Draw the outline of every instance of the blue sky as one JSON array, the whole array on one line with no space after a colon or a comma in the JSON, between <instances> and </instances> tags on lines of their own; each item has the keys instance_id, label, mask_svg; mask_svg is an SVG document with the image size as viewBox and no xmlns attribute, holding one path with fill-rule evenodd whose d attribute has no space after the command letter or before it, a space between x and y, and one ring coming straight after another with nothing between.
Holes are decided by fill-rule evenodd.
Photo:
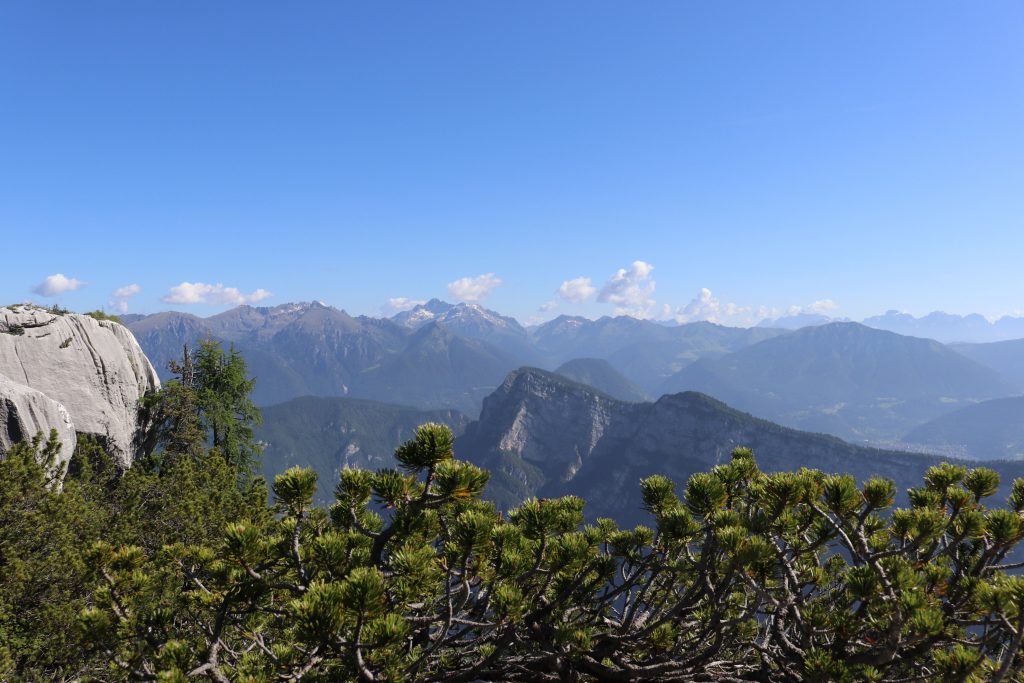
<instances>
[{"instance_id":1,"label":"blue sky","mask_svg":"<svg viewBox=\"0 0 1024 683\"><path fill-rule=\"evenodd\" d=\"M0 289L7 300L57 301L74 309L189 310L205 316L241 299L269 304L318 299L356 313L378 314L391 299L468 298L521 318L620 312L738 322L798 305L858 319L890 308L998 315L1024 308L1024 5L1019 2L573 2L261 3L257 2L91 3L8 0L0 5Z\"/></svg>"}]
</instances>

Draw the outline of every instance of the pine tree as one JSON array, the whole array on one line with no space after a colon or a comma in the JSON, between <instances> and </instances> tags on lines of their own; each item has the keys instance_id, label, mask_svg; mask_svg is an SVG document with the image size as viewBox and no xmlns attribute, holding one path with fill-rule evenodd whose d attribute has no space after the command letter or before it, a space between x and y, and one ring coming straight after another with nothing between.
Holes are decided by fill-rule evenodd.
<instances>
[{"instance_id":1,"label":"pine tree","mask_svg":"<svg viewBox=\"0 0 1024 683\"><path fill-rule=\"evenodd\" d=\"M256 381L247 377L247 367L243 357L232 347L225 353L218 341L204 340L194 353L185 345L181 362L172 361L168 366L175 376L152 401L157 418L158 444L161 448L161 460L189 457L197 460L209 445L218 450L243 479L252 473L261 448L254 438L252 426L262 423L261 413L249 398Z\"/></svg>"},{"instance_id":2,"label":"pine tree","mask_svg":"<svg viewBox=\"0 0 1024 683\"><path fill-rule=\"evenodd\" d=\"M242 356L231 346L226 353L218 342L207 340L202 342L194 357L194 386L201 423L209 433L212 446L220 450L226 459L241 473L251 472L261 451L254 438L252 426L262 424L262 416L249 397L255 385L255 380L247 377L247 366Z\"/></svg>"}]
</instances>

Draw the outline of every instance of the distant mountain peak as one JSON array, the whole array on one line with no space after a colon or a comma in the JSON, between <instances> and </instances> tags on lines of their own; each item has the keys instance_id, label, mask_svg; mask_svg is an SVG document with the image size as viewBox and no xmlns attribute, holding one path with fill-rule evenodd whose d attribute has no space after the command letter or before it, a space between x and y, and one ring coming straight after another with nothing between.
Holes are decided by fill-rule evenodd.
<instances>
[{"instance_id":1,"label":"distant mountain peak","mask_svg":"<svg viewBox=\"0 0 1024 683\"><path fill-rule=\"evenodd\" d=\"M452 309L454 305L436 298L423 303L419 304L408 310L399 312L391 318L392 321L407 328L414 329L419 327L427 322L435 319L440 315Z\"/></svg>"},{"instance_id":2,"label":"distant mountain peak","mask_svg":"<svg viewBox=\"0 0 1024 683\"><path fill-rule=\"evenodd\" d=\"M807 327L754 344L724 356L703 359L681 370L662 385L663 394L690 388L707 393L736 407L796 428L825 432L860 440L892 440L914 425L972 401L1008 395L1014 388L996 373L932 339L905 336L853 322L834 322L819 326Z\"/></svg>"},{"instance_id":3,"label":"distant mountain peak","mask_svg":"<svg viewBox=\"0 0 1024 683\"><path fill-rule=\"evenodd\" d=\"M435 298L429 301L397 314L391 318L393 322L413 330L431 321L435 321L455 326L468 324L477 325L488 325L496 327L522 329L520 324L513 318L504 316L477 303L463 302L452 304Z\"/></svg>"},{"instance_id":4,"label":"distant mountain peak","mask_svg":"<svg viewBox=\"0 0 1024 683\"><path fill-rule=\"evenodd\" d=\"M757 327L767 328L788 329L792 330L799 329L806 327L824 325L835 322L850 322L849 318L835 318L821 314L815 313L800 313L796 314L784 316L772 319L764 319L757 324Z\"/></svg>"},{"instance_id":5,"label":"distant mountain peak","mask_svg":"<svg viewBox=\"0 0 1024 683\"><path fill-rule=\"evenodd\" d=\"M863 324L879 329L883 329L904 335L931 338L943 343L963 342L972 343L979 343L1012 340L1024 337L1024 318L1008 316L1004 316L993 322L981 314L973 313L964 315L935 311L920 317L897 310L890 310L883 314L866 318Z\"/></svg>"},{"instance_id":6,"label":"distant mountain peak","mask_svg":"<svg viewBox=\"0 0 1024 683\"><path fill-rule=\"evenodd\" d=\"M309 302L294 302L282 304L272 307L256 307L254 310L271 317L275 316L301 314L314 309L327 309L331 307L319 301L311 301Z\"/></svg>"},{"instance_id":7,"label":"distant mountain peak","mask_svg":"<svg viewBox=\"0 0 1024 683\"><path fill-rule=\"evenodd\" d=\"M456 452L493 472L487 495L501 507L512 507L528 496L549 497L571 494L587 499L587 517L608 516L628 525L643 521L645 514L636 481L656 473L683 483L693 473L727 461L731 450L737 446L753 447L763 471L792 470L803 465L831 472L848 472L861 480L875 475L895 478L902 489L938 460L917 454L881 451L855 446L830 436L797 431L751 416L705 394L691 391L664 396L655 403L619 402L583 385L535 368L520 368L486 399L479 419L469 424L455 445Z\"/></svg>"},{"instance_id":8,"label":"distant mountain peak","mask_svg":"<svg viewBox=\"0 0 1024 683\"><path fill-rule=\"evenodd\" d=\"M604 393L617 399L632 402L640 402L650 400L644 391L617 371L607 360L598 358L578 358L566 362L556 369L555 373L599 390Z\"/></svg>"}]
</instances>

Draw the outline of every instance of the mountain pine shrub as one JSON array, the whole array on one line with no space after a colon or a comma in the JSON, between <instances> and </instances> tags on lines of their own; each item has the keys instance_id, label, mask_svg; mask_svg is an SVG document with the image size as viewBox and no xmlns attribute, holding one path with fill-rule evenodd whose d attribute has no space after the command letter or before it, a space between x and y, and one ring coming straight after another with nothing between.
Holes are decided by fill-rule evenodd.
<instances>
[{"instance_id":1,"label":"mountain pine shrub","mask_svg":"<svg viewBox=\"0 0 1024 683\"><path fill-rule=\"evenodd\" d=\"M489 474L453 457L449 428L429 423L395 452L400 469L343 471L330 509L315 508L316 474L296 467L275 478L273 514L230 522L216 544L170 544L155 551L99 543L89 556L98 587L80 622L88 641L108 664L106 678L131 680L554 681L1020 681L1023 665L1024 581L1008 558L1024 534L1024 480L1015 481L1006 507L986 503L1000 483L994 471L947 465L932 468L905 508L893 509L897 491L887 479L856 480L815 471L761 473L750 450L736 448L730 462L690 478L679 497L670 480L656 475L639 483L652 524L621 530L610 519L584 524L584 502L577 498L527 500L505 516L481 498Z\"/></svg>"}]
</instances>

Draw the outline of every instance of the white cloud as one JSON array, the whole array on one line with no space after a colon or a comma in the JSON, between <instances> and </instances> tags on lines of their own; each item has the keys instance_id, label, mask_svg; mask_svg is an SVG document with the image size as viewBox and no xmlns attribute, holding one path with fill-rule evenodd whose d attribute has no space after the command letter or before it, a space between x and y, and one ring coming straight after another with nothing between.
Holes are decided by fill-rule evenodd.
<instances>
[{"instance_id":1,"label":"white cloud","mask_svg":"<svg viewBox=\"0 0 1024 683\"><path fill-rule=\"evenodd\" d=\"M44 281L33 287L32 291L43 296L48 297L58 296L64 293L77 290L85 286L88 283L73 278L69 278L61 273L57 273L47 277Z\"/></svg>"},{"instance_id":2,"label":"white cloud","mask_svg":"<svg viewBox=\"0 0 1024 683\"><path fill-rule=\"evenodd\" d=\"M673 319L680 323L706 321L725 325L746 327L755 325L763 320L805 314L825 314L838 308L837 304L829 299L822 299L805 306L795 305L785 308L762 306L756 307L723 302L707 288L702 288L696 297L684 306L678 308L665 317Z\"/></svg>"},{"instance_id":3,"label":"white cloud","mask_svg":"<svg viewBox=\"0 0 1024 683\"><path fill-rule=\"evenodd\" d=\"M558 295L564 300L576 303L581 303L591 298L597 293L597 289L592 284L591 278L587 277L579 277L562 282L558 290Z\"/></svg>"},{"instance_id":4,"label":"white cloud","mask_svg":"<svg viewBox=\"0 0 1024 683\"><path fill-rule=\"evenodd\" d=\"M615 315L630 315L641 318L651 317L655 302L653 298L656 284L650 276L654 268L653 264L637 260L627 269L619 269L603 286L598 296L599 302L615 304Z\"/></svg>"},{"instance_id":5,"label":"white cloud","mask_svg":"<svg viewBox=\"0 0 1024 683\"><path fill-rule=\"evenodd\" d=\"M140 292L142 288L137 284L133 283L116 289L112 294L111 298L108 302L108 305L115 309L119 313L128 313L128 300Z\"/></svg>"},{"instance_id":6,"label":"white cloud","mask_svg":"<svg viewBox=\"0 0 1024 683\"><path fill-rule=\"evenodd\" d=\"M540 306L538 310L543 313L549 312L555 310L558 306L558 302L553 300L544 303Z\"/></svg>"},{"instance_id":7,"label":"white cloud","mask_svg":"<svg viewBox=\"0 0 1024 683\"><path fill-rule=\"evenodd\" d=\"M788 308L787 315L814 314L824 315L837 309L839 305L830 299L822 299L805 306L794 305Z\"/></svg>"},{"instance_id":8,"label":"white cloud","mask_svg":"<svg viewBox=\"0 0 1024 683\"><path fill-rule=\"evenodd\" d=\"M502 280L493 273L487 273L474 277L464 277L448 284L447 289L450 295L459 301L478 302L484 299L493 289L502 284Z\"/></svg>"},{"instance_id":9,"label":"white cloud","mask_svg":"<svg viewBox=\"0 0 1024 683\"><path fill-rule=\"evenodd\" d=\"M683 323L699 321L707 321L719 324L747 325L756 324L759 311L755 312L750 306L742 306L732 303L724 303L718 298L713 295L710 289L702 288L696 297L684 306L678 308L672 317L678 322Z\"/></svg>"},{"instance_id":10,"label":"white cloud","mask_svg":"<svg viewBox=\"0 0 1024 683\"><path fill-rule=\"evenodd\" d=\"M409 310L427 302L423 300L418 300L405 297L388 298L388 302L381 308L385 313L394 314L400 312Z\"/></svg>"},{"instance_id":11,"label":"white cloud","mask_svg":"<svg viewBox=\"0 0 1024 683\"><path fill-rule=\"evenodd\" d=\"M113 292L112 296L115 298L130 298L137 294L141 291L141 287L137 284L133 283L117 289Z\"/></svg>"},{"instance_id":12,"label":"white cloud","mask_svg":"<svg viewBox=\"0 0 1024 683\"><path fill-rule=\"evenodd\" d=\"M163 303L189 305L199 304L212 305L236 305L257 303L272 296L270 292L261 288L244 295L239 289L232 287L226 287L219 283L215 284L183 282L171 288L167 295L160 298Z\"/></svg>"}]
</instances>

